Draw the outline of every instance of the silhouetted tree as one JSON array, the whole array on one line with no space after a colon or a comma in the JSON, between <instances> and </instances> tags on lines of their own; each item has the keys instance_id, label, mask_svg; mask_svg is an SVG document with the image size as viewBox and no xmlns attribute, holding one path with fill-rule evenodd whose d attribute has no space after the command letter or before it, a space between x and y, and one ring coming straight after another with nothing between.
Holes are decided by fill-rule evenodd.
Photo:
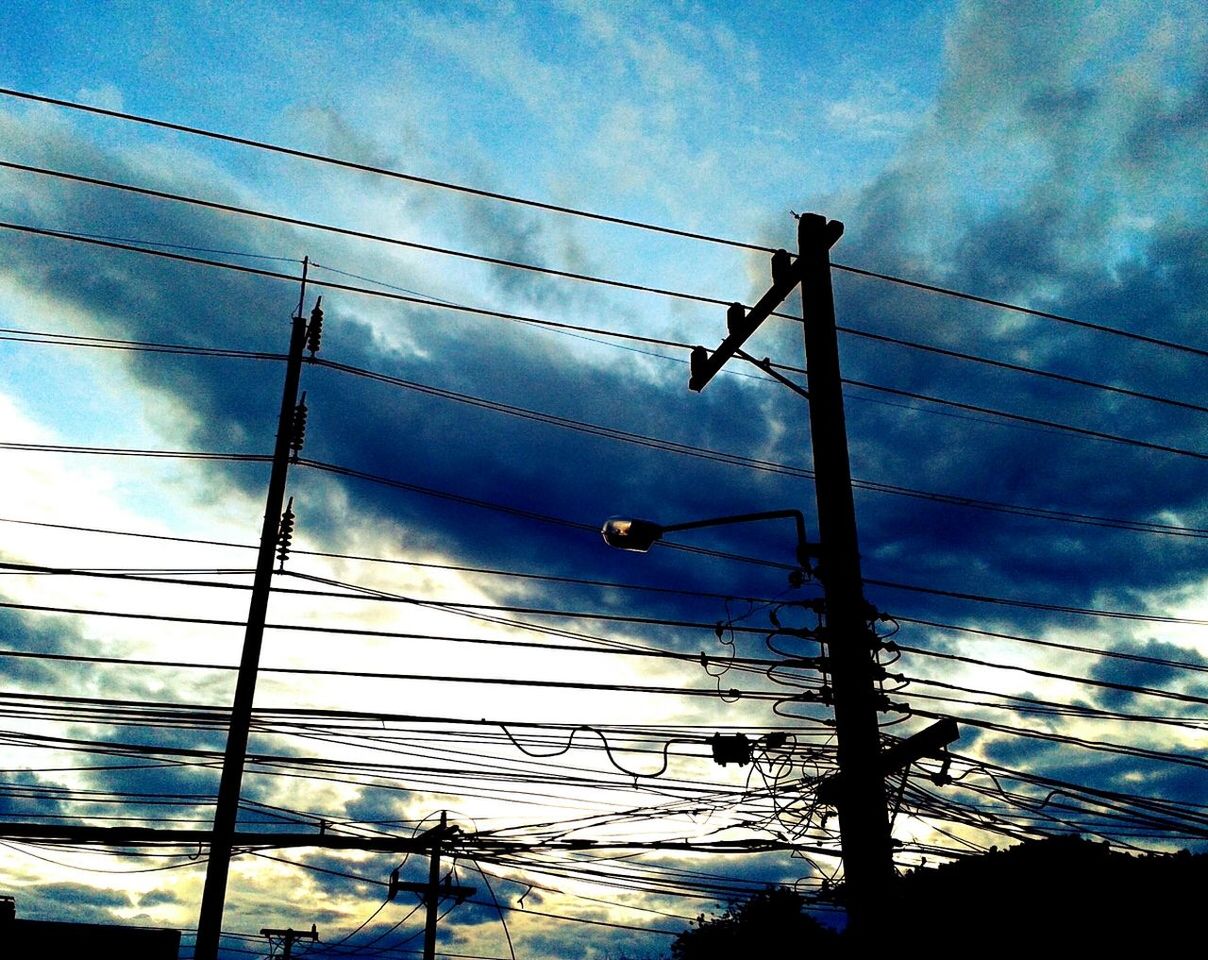
<instances>
[{"instance_id":1,"label":"silhouetted tree","mask_svg":"<svg viewBox=\"0 0 1208 960\"><path fill-rule=\"evenodd\" d=\"M895 906L901 919L893 928L925 931L925 940L941 952L955 944L992 944L996 951L1037 950L1042 957L1064 951L1070 955L1104 957L1122 956L1126 952L1202 941L1203 895L1208 885L1208 855L1132 855L1112 850L1105 844L1067 836L1031 841L931 869L918 870L898 881Z\"/></svg>"},{"instance_id":2,"label":"silhouetted tree","mask_svg":"<svg viewBox=\"0 0 1208 960\"><path fill-rule=\"evenodd\" d=\"M671 947L672 960L741 960L752 957L768 957L810 948L823 948L834 951L839 945L839 936L803 912L804 901L801 895L789 889L776 887L755 894L742 903L731 904L722 915L710 917L700 915L691 928L678 936Z\"/></svg>"}]
</instances>

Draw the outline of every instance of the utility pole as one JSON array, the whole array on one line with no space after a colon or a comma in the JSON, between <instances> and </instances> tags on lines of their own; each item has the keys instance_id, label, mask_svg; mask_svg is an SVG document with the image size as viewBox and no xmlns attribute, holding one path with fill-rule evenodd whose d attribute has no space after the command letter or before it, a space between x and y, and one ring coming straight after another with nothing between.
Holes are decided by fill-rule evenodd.
<instances>
[{"instance_id":1,"label":"utility pole","mask_svg":"<svg viewBox=\"0 0 1208 960\"><path fill-rule=\"evenodd\" d=\"M194 960L217 960L230 861L234 844L242 777L276 550L282 531L282 506L295 433L297 398L304 347L310 342L312 356L317 348L322 315L320 303L316 303L309 328L303 316L307 261L303 263L302 290L293 323L261 537L216 806L206 874L202 895ZM292 533L292 513L289 522Z\"/></svg>"},{"instance_id":2,"label":"utility pole","mask_svg":"<svg viewBox=\"0 0 1208 960\"><path fill-rule=\"evenodd\" d=\"M749 311L740 303L731 304L727 312L728 335L712 354L700 345L692 350L690 389L700 392L731 356L743 356L778 379L784 379L770 366L744 354L741 346L800 282L805 328L808 392L788 380L788 385L809 399L820 542L818 575L825 593L825 639L830 653L839 773L831 787L838 810L850 930L865 943L874 936L873 917L878 906L884 906L893 874L891 833L888 819L878 730L875 651L878 642L870 623L871 608L864 601L838 356L829 250L842 234L844 225L816 214L803 214L798 223L799 256L795 261L782 249L771 256L772 286Z\"/></svg>"},{"instance_id":3,"label":"utility pole","mask_svg":"<svg viewBox=\"0 0 1208 960\"><path fill-rule=\"evenodd\" d=\"M816 497L821 549L820 577L825 593L825 634L831 661L839 772L837 802L849 917L854 933L867 939L871 935L873 914L879 904L884 909L893 873L891 837L880 758L875 653L878 641L870 623L874 613L864 598L841 383L829 251L842 234L842 224L815 214L803 214L798 221L799 264Z\"/></svg>"},{"instance_id":4,"label":"utility pole","mask_svg":"<svg viewBox=\"0 0 1208 960\"><path fill-rule=\"evenodd\" d=\"M441 811L440 827L431 832L432 844L430 852L429 877L426 884L400 881L398 868L393 872L390 880L388 898L392 900L397 892L404 891L419 893L425 905L426 915L423 960L434 960L436 939L439 901L444 897L453 896L459 904L476 892L475 888L452 885L448 879L442 885L440 875L441 843L448 832L446 812Z\"/></svg>"},{"instance_id":5,"label":"utility pole","mask_svg":"<svg viewBox=\"0 0 1208 960\"><path fill-rule=\"evenodd\" d=\"M282 960L289 960L292 955L292 946L296 940L307 939L313 942L318 942L317 926L313 923L310 931L296 931L291 928L283 929L264 928L260 932L271 941L275 938L283 940Z\"/></svg>"}]
</instances>

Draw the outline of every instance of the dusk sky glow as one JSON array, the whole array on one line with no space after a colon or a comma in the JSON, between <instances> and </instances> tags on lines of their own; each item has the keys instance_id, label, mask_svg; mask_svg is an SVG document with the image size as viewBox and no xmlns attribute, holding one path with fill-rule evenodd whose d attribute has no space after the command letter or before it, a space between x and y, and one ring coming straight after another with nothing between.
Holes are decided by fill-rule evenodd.
<instances>
[{"instance_id":1,"label":"dusk sky glow","mask_svg":"<svg viewBox=\"0 0 1208 960\"><path fill-rule=\"evenodd\" d=\"M790 585L795 537L790 519L668 533L647 555L609 550L597 530L610 515L669 522L797 508L817 534L807 399L737 357L700 394L688 390L688 351L726 337L726 303L753 304L770 284L770 250L796 250L796 214L812 210L844 223L833 275L865 593L882 617L886 737L905 737L946 716L961 726L945 787L933 759L914 766L895 808L896 863L903 871L1043 835L1077 833L1128 850L1205 852L1208 758L1208 389L1208 21L1192 2L684 3L58 3L15 0L0 7L0 572L0 885L22 917L177 928L190 958L206 859L197 844L117 849L21 839L20 824L209 828L254 568L290 328L307 257L306 314L322 295L322 349L301 371L309 414L304 447L288 478L298 521L291 554L273 580L239 829L411 837L447 813L466 845L445 866L477 894L442 917L438 953L532 960L661 956L690 919L768 884L792 885L839 923L824 893L842 875L836 822L814 797L836 754L818 671L771 664L819 654L818 644L777 630L813 627L818 584ZM225 960L267 954L262 927L319 929L298 957L419 956L424 914L408 893L383 906L390 870L425 880L424 855L306 848L249 850L233 859L223 927ZM804 387L800 297L794 293L745 348ZM715 765L708 739L721 731L758 741L753 765Z\"/></svg>"}]
</instances>

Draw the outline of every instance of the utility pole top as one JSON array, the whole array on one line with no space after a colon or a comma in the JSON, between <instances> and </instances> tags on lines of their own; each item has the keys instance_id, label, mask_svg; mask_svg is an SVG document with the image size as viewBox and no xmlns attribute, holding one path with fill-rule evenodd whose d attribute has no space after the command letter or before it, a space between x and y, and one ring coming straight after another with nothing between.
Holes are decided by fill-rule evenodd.
<instances>
[{"instance_id":1,"label":"utility pole top","mask_svg":"<svg viewBox=\"0 0 1208 960\"><path fill-rule=\"evenodd\" d=\"M799 247L806 243L813 245L822 243L828 251L841 238L844 232L844 224L837 220L828 220L825 216L814 213L802 213L798 219L798 237Z\"/></svg>"},{"instance_id":2,"label":"utility pole top","mask_svg":"<svg viewBox=\"0 0 1208 960\"><path fill-rule=\"evenodd\" d=\"M739 352L747 340L758 328L783 302L801 279L800 259L794 260L788 252L782 249L772 254L771 261L772 286L749 311L741 303L733 303L727 309L727 323L728 335L711 355L702 345L692 349L689 389L700 392L729 360ZM827 219L819 214L807 213L800 216L798 222L799 244L808 234L812 245L815 237L821 238L827 250L842 236L844 228L841 222Z\"/></svg>"}]
</instances>

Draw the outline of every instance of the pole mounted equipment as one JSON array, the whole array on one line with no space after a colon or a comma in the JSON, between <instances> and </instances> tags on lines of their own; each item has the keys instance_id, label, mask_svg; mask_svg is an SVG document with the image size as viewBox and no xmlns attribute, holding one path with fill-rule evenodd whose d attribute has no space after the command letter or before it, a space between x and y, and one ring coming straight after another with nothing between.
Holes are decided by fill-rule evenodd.
<instances>
[{"instance_id":1,"label":"pole mounted equipment","mask_svg":"<svg viewBox=\"0 0 1208 960\"><path fill-rule=\"evenodd\" d=\"M306 403L307 393L304 391L295 410L290 445L291 455L290 462L295 464L299 462L299 455L305 444L305 436L308 417L308 407Z\"/></svg>"},{"instance_id":2,"label":"pole mounted equipment","mask_svg":"<svg viewBox=\"0 0 1208 960\"><path fill-rule=\"evenodd\" d=\"M292 508L294 499L292 495L281 518L277 543L277 557L279 561L279 571L283 570L291 548L296 518Z\"/></svg>"},{"instance_id":3,"label":"pole mounted equipment","mask_svg":"<svg viewBox=\"0 0 1208 960\"><path fill-rule=\"evenodd\" d=\"M960 737L958 724L952 718L945 718L882 751L879 756L880 772L882 777L888 777L924 758L934 758L944 761L944 768L935 776L942 780L945 776L950 759L945 748ZM819 802L839 807L843 793L841 787L842 773L824 779L819 785L816 796Z\"/></svg>"},{"instance_id":4,"label":"pole mounted equipment","mask_svg":"<svg viewBox=\"0 0 1208 960\"><path fill-rule=\"evenodd\" d=\"M311 313L306 332L306 347L309 358L313 359L320 349L323 323L322 296L319 296Z\"/></svg>"}]
</instances>

